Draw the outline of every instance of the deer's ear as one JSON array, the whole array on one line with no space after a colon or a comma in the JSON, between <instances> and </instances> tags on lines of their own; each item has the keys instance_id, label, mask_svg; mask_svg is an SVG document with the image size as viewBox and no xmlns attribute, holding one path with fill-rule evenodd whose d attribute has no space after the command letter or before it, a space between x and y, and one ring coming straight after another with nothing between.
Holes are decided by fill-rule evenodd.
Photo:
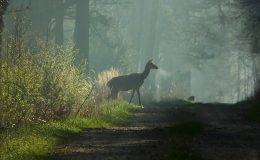
<instances>
[{"instance_id":1,"label":"deer's ear","mask_svg":"<svg viewBox=\"0 0 260 160\"><path fill-rule=\"evenodd\" d=\"M153 60L154 59L151 59L147 62L151 63Z\"/></svg>"}]
</instances>

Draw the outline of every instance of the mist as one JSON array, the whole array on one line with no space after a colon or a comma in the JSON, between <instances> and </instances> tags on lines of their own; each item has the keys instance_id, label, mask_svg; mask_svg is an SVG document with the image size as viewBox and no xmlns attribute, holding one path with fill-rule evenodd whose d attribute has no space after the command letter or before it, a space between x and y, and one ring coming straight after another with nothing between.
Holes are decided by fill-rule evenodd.
<instances>
[{"instance_id":1,"label":"mist","mask_svg":"<svg viewBox=\"0 0 260 160\"><path fill-rule=\"evenodd\" d=\"M86 69L90 77L94 78L99 73L113 67L119 70L121 75L143 71L147 61L151 59L158 66L160 70L151 71L142 88L142 92L153 99L159 100L169 98L175 98L186 99L193 95L196 102L214 102L235 103L253 96L257 87L257 78L259 67L257 67L259 54L252 54L252 43L248 28L248 16L243 9L242 1L230 0L219 0L215 1L199 0L128 0L89 0L83 1L63 0L38 0L28 1L12 0L7 8L8 12L4 16L5 30L14 30L12 20L14 14L19 15L27 20L24 25L35 35L48 42L66 46L74 42L79 53L75 55L75 65L86 63Z\"/></svg>"},{"instance_id":2,"label":"mist","mask_svg":"<svg viewBox=\"0 0 260 160\"><path fill-rule=\"evenodd\" d=\"M245 29L247 17L242 13L239 1L217 1L211 2L203 0L197 1L165 0L161 1L151 0L134 0L130 1L113 1L113 3L103 4L101 0L95 4L99 12L109 20L108 25L101 29L96 24L90 32L93 37L89 40L97 42L90 47L90 60L91 68L96 71L100 71L106 69L111 66L118 68L125 74L136 72L142 72L146 61L152 58L159 67L158 71L152 72L144 85L144 90L156 90L156 94L151 96L158 100L168 97L185 99L190 96L195 96L197 102L217 102L234 103L245 99L251 96L254 92L255 85L254 74L252 71L255 57L251 54L251 47L250 42L246 40ZM102 37L97 34L103 32ZM106 37L109 42L104 43ZM106 62L100 62L105 58Z\"/></svg>"}]
</instances>

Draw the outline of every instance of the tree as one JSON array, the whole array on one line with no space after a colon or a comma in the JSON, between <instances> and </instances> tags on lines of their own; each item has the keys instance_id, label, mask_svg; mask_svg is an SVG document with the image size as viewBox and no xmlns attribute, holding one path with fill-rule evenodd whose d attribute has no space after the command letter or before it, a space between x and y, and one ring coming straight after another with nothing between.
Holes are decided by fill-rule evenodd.
<instances>
[{"instance_id":1,"label":"tree","mask_svg":"<svg viewBox=\"0 0 260 160\"><path fill-rule=\"evenodd\" d=\"M89 69L89 27L90 23L89 12L89 0L77 0L76 3L76 19L75 26L74 35L76 46L79 51L79 52L76 57L76 64L80 64L84 63L87 59L87 69Z\"/></svg>"},{"instance_id":2,"label":"tree","mask_svg":"<svg viewBox=\"0 0 260 160\"><path fill-rule=\"evenodd\" d=\"M54 18L55 16L55 27L54 31L55 35L55 43L60 45L63 44L63 37L64 31L63 27L64 13L65 11L64 2L60 0L56 1L54 2L56 2L55 5L55 13Z\"/></svg>"},{"instance_id":3,"label":"tree","mask_svg":"<svg viewBox=\"0 0 260 160\"><path fill-rule=\"evenodd\" d=\"M247 20L246 25L246 33L248 38L249 36L251 47L251 53L253 56L253 72L256 79L255 80L255 90L256 88L255 95L255 99L259 101L260 97L260 67L259 63L260 49L260 7L260 1L256 0L237 0L240 2L240 6L242 9L242 14L245 13L246 15ZM258 59L254 60L254 59L258 57Z\"/></svg>"},{"instance_id":4,"label":"tree","mask_svg":"<svg viewBox=\"0 0 260 160\"><path fill-rule=\"evenodd\" d=\"M4 26L3 16L9 4L10 0L0 0L0 44L2 44L2 39L1 34L3 30Z\"/></svg>"}]
</instances>

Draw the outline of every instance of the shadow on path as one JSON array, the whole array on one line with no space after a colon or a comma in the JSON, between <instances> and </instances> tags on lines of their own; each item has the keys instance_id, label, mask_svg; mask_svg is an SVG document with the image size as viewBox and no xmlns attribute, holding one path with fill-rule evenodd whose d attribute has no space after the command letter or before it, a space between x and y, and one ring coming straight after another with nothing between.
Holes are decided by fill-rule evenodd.
<instances>
[{"instance_id":1,"label":"shadow on path","mask_svg":"<svg viewBox=\"0 0 260 160\"><path fill-rule=\"evenodd\" d=\"M169 105L165 104L163 105L151 105L142 109L135 110L133 116L124 127L120 127L103 129L88 129L70 138L62 145L57 148L56 152L52 155L51 159L60 160L78 160L82 159L99 160L167 160L167 154L170 148L169 139L170 137L168 127L176 125L174 124L197 120L201 121L208 125L202 135L195 139L192 144L193 150L202 155L203 159L222 160L260 160L260 125L249 122L244 118L243 109L229 105L217 104L173 104Z\"/></svg>"}]
</instances>

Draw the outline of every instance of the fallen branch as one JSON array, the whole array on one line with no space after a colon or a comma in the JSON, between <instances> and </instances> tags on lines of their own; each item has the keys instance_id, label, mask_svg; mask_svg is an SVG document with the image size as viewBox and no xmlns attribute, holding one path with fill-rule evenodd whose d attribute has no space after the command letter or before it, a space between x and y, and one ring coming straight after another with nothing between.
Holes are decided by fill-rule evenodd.
<instances>
[{"instance_id":1,"label":"fallen branch","mask_svg":"<svg viewBox=\"0 0 260 160\"><path fill-rule=\"evenodd\" d=\"M85 99L77 111L75 115L75 117L77 117L84 104L90 96L93 91L93 90L95 86L96 85L92 85L91 89L89 93L86 97Z\"/></svg>"}]
</instances>

